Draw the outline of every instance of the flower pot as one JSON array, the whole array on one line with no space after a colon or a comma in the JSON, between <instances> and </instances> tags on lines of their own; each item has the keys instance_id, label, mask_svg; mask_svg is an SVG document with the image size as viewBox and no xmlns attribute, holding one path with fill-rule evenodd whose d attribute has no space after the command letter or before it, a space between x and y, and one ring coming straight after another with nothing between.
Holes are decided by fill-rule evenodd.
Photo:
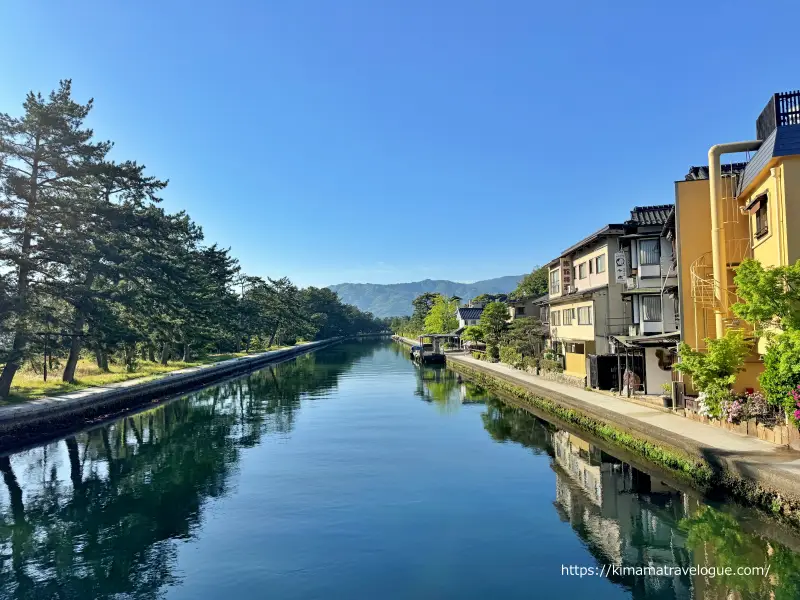
<instances>
[{"instance_id":1,"label":"flower pot","mask_svg":"<svg viewBox=\"0 0 800 600\"><path fill-rule=\"evenodd\" d=\"M663 396L662 397L662 404L664 408L672 408L673 403L672 400L671 396L665 396L667 395Z\"/></svg>"}]
</instances>

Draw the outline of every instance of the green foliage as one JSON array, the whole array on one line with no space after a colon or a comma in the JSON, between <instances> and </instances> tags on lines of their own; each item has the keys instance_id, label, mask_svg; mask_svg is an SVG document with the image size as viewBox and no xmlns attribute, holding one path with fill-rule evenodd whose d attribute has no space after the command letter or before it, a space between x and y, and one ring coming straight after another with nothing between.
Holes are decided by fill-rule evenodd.
<instances>
[{"instance_id":1,"label":"green foliage","mask_svg":"<svg viewBox=\"0 0 800 600\"><path fill-rule=\"evenodd\" d=\"M479 324L484 333L485 339L487 344L495 347L499 346L507 326L506 320L508 317L508 309L505 304L497 302L491 302L485 306L480 318Z\"/></svg>"},{"instance_id":2,"label":"green foliage","mask_svg":"<svg viewBox=\"0 0 800 600\"><path fill-rule=\"evenodd\" d=\"M513 320L507 330L505 337L505 344L512 346L524 357L534 357L540 355L544 347L545 331L539 319L532 317L521 317Z\"/></svg>"},{"instance_id":3,"label":"green foliage","mask_svg":"<svg viewBox=\"0 0 800 600\"><path fill-rule=\"evenodd\" d=\"M795 401L790 395L791 391L800 383L800 330L791 329L782 333L772 336L769 342L767 351L764 357L764 370L760 377L760 385L769 403L774 406L781 407L791 416L795 409Z\"/></svg>"},{"instance_id":4,"label":"green foliage","mask_svg":"<svg viewBox=\"0 0 800 600\"><path fill-rule=\"evenodd\" d=\"M793 265L770 268L765 268L757 261L748 258L737 268L734 280L737 287L737 295L744 301L731 306L736 315L760 328L777 320L783 328L800 328L800 260Z\"/></svg>"},{"instance_id":5,"label":"green foliage","mask_svg":"<svg viewBox=\"0 0 800 600\"><path fill-rule=\"evenodd\" d=\"M549 271L546 265L541 267L535 267L532 272L526 275L520 282L517 287L509 296L514 299L525 298L535 298L548 293L549 285Z\"/></svg>"},{"instance_id":6,"label":"green foliage","mask_svg":"<svg viewBox=\"0 0 800 600\"><path fill-rule=\"evenodd\" d=\"M485 360L492 362L498 362L500 355L499 346L491 344L487 344L485 355Z\"/></svg>"},{"instance_id":7,"label":"green foliage","mask_svg":"<svg viewBox=\"0 0 800 600\"><path fill-rule=\"evenodd\" d=\"M467 326L462 333L461 338L466 341L478 342L482 342L484 339L484 332L480 326L474 325L476 326Z\"/></svg>"},{"instance_id":8,"label":"green foliage","mask_svg":"<svg viewBox=\"0 0 800 600\"><path fill-rule=\"evenodd\" d=\"M442 334L449 333L458 328L458 319L456 315L459 303L455 300L449 300L442 296L437 296L434 301L424 320L425 333Z\"/></svg>"},{"instance_id":9,"label":"green foliage","mask_svg":"<svg viewBox=\"0 0 800 600\"><path fill-rule=\"evenodd\" d=\"M499 350L499 360L504 363L515 368L523 368L523 356L514 346L501 346Z\"/></svg>"},{"instance_id":10,"label":"green foliage","mask_svg":"<svg viewBox=\"0 0 800 600\"><path fill-rule=\"evenodd\" d=\"M729 386L735 382L736 374L743 369L744 361L753 348L750 341L746 340L742 331L730 329L726 332L723 338L716 339L706 338L707 351L695 351L685 343L681 343L679 350L680 362L675 365L676 370L691 376L695 387L701 391L706 391L710 386L718 384Z\"/></svg>"},{"instance_id":11,"label":"green foliage","mask_svg":"<svg viewBox=\"0 0 800 600\"><path fill-rule=\"evenodd\" d=\"M551 358L543 358L539 360L539 366L542 370L546 371L559 373L564 371L563 370L561 363Z\"/></svg>"},{"instance_id":12,"label":"green foliage","mask_svg":"<svg viewBox=\"0 0 800 600\"><path fill-rule=\"evenodd\" d=\"M675 369L690 376L694 385L702 394L703 412L712 418L720 418L722 414L722 403L733 399L731 395L731 387L736 380L736 376L744 367L744 362L752 349L752 343L744 337L744 331L731 329L726 332L723 338L716 339L706 338L707 351L695 351L684 342L679 345L680 362L675 365Z\"/></svg>"},{"instance_id":13,"label":"green foliage","mask_svg":"<svg viewBox=\"0 0 800 600\"><path fill-rule=\"evenodd\" d=\"M482 293L472 299L472 303L480 303L487 304L493 302L505 302L508 298L508 294L504 293L499 293L495 294L489 293Z\"/></svg>"}]
</instances>

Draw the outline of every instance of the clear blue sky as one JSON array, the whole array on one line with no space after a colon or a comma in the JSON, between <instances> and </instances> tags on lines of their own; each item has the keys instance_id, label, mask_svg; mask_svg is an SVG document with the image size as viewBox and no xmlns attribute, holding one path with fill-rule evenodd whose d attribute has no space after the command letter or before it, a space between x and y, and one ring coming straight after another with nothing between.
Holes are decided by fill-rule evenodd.
<instances>
[{"instance_id":1,"label":"clear blue sky","mask_svg":"<svg viewBox=\"0 0 800 600\"><path fill-rule=\"evenodd\" d=\"M772 92L800 88L797 42L798 2L572 2L426 0L138 1L39 2L4 0L0 6L2 71L0 75L0 111L16 113L27 90L50 91L60 78L72 78L77 99L96 98L91 123L102 137L116 141L116 157L138 159L155 175L170 179L165 205L172 210L186 209L204 229L207 239L231 247L249 274L290 277L303 286L353 281L385 283L434 278L468 281L526 272L607 222L623 221L633 205L673 202L673 181L682 178L690 165L703 163L710 144L753 138L755 119ZM418 248L425 238L442 251Z\"/></svg>"}]
</instances>

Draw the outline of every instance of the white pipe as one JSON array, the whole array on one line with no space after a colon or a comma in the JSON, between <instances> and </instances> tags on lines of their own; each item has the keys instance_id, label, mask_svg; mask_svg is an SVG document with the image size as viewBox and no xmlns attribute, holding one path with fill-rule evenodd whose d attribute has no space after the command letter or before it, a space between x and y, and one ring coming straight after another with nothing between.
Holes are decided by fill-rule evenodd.
<instances>
[{"instance_id":1,"label":"white pipe","mask_svg":"<svg viewBox=\"0 0 800 600\"><path fill-rule=\"evenodd\" d=\"M775 233L777 238L780 266L788 265L788 257L784 260L783 243L783 233L785 230L783 226L783 201L781 185L781 168L777 167L773 167L770 171L772 176L775 180L776 190L775 205L776 203L776 213L778 217L778 222ZM769 200L767 206L769 209ZM748 214L748 221L750 219Z\"/></svg>"},{"instance_id":2,"label":"white pipe","mask_svg":"<svg viewBox=\"0 0 800 600\"><path fill-rule=\"evenodd\" d=\"M718 339L724 336L724 318L727 313L727 298L726 294L727 280L727 272L725 252L724 227L720 212L721 208L720 195L722 184L721 162L720 158L722 154L757 150L761 145L763 141L748 141L714 145L708 150L711 224L712 259L715 299L715 323L716 335Z\"/></svg>"}]
</instances>

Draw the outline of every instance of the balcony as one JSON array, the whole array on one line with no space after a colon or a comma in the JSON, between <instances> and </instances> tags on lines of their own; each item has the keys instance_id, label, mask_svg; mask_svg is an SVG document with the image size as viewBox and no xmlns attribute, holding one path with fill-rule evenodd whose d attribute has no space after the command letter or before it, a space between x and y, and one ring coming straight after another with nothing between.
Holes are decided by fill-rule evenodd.
<instances>
[{"instance_id":1,"label":"balcony","mask_svg":"<svg viewBox=\"0 0 800 600\"><path fill-rule=\"evenodd\" d=\"M756 121L757 140L765 140L778 126L795 125L800 124L800 91L792 91L790 92L777 93L772 96L764 109Z\"/></svg>"}]
</instances>

